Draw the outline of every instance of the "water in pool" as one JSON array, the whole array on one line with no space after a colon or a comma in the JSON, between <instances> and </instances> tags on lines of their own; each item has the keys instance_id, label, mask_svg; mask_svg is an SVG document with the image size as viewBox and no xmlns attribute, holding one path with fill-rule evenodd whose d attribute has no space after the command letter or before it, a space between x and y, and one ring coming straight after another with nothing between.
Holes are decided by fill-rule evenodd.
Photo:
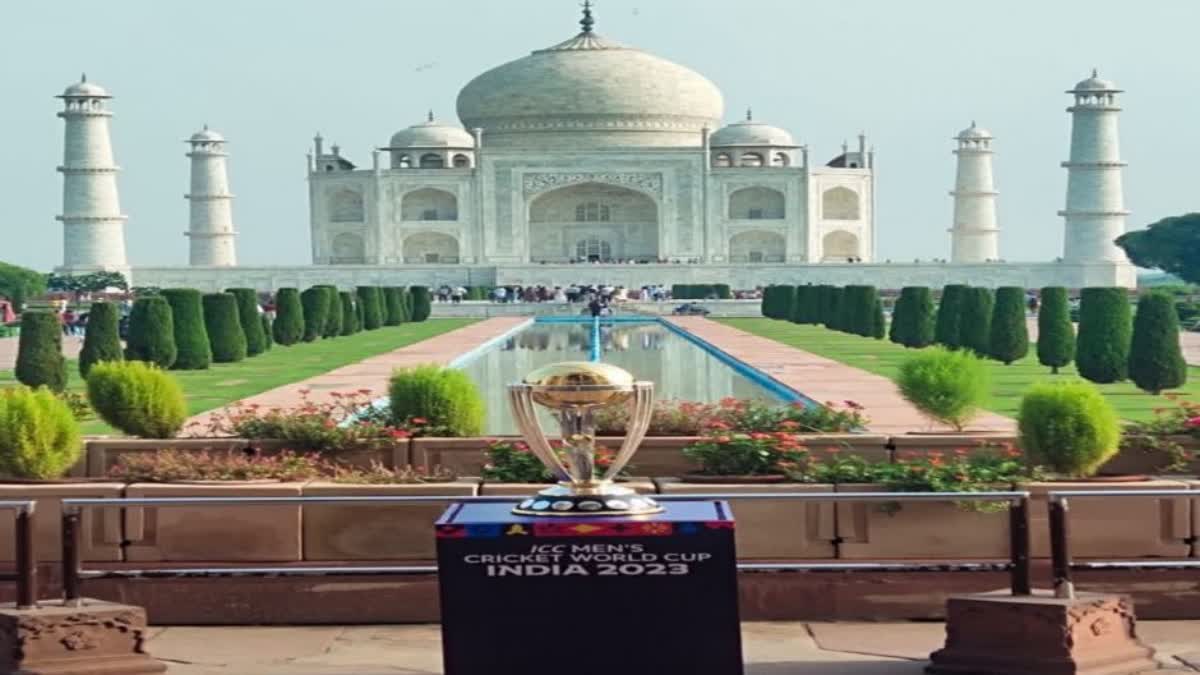
<instances>
[{"instance_id":1,"label":"water in pool","mask_svg":"<svg viewBox=\"0 0 1200 675\"><path fill-rule=\"evenodd\" d=\"M701 347L657 322L624 322L603 322L600 327L599 360L622 367L639 379L655 382L655 398L715 402L725 397L779 401L778 396L744 376ZM506 386L540 366L561 361L589 360L595 349L590 322L538 322L531 325L478 355L462 366L479 386L487 402L486 434L517 434L507 402ZM558 432L545 417L543 426L551 436Z\"/></svg>"}]
</instances>

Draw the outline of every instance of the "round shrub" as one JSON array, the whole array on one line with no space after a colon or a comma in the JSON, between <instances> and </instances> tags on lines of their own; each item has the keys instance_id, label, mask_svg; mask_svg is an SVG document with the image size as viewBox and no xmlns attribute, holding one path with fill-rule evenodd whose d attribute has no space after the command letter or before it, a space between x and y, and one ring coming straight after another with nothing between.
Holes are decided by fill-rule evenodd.
<instances>
[{"instance_id":1,"label":"round shrub","mask_svg":"<svg viewBox=\"0 0 1200 675\"><path fill-rule=\"evenodd\" d=\"M23 387L12 387L0 391L0 473L12 477L43 480L60 478L80 460L82 453L82 440L78 424L69 406L48 389L33 390ZM93 370L107 364L96 363Z\"/></svg>"},{"instance_id":2,"label":"round shrub","mask_svg":"<svg viewBox=\"0 0 1200 675\"><path fill-rule=\"evenodd\" d=\"M384 326L397 326L402 324L404 318L403 313L404 307L400 287L388 287L383 290L385 309Z\"/></svg>"},{"instance_id":3,"label":"round shrub","mask_svg":"<svg viewBox=\"0 0 1200 675\"><path fill-rule=\"evenodd\" d=\"M414 322L422 322L428 319L432 310L430 291L426 286L413 286L409 289L412 297L411 316L410 320Z\"/></svg>"},{"instance_id":4,"label":"round shrub","mask_svg":"<svg viewBox=\"0 0 1200 675\"><path fill-rule=\"evenodd\" d=\"M341 302L341 297L336 287L327 285L319 287L326 293L328 302L328 308L323 333L323 338L332 338L341 335L343 312Z\"/></svg>"},{"instance_id":5,"label":"round shrub","mask_svg":"<svg viewBox=\"0 0 1200 675\"><path fill-rule=\"evenodd\" d=\"M174 338L173 315L170 306L164 298L158 295L138 298L134 303L130 315L125 354L126 359L149 362L164 368L169 368L175 363L177 352Z\"/></svg>"},{"instance_id":6,"label":"round shrub","mask_svg":"<svg viewBox=\"0 0 1200 675\"><path fill-rule=\"evenodd\" d=\"M422 418L427 421L427 425L444 429L444 433L455 436L477 436L482 432L485 410L482 395L473 380L462 370L429 365L399 370L392 375L389 386L390 412L394 423L402 424L413 418Z\"/></svg>"},{"instance_id":7,"label":"round shrub","mask_svg":"<svg viewBox=\"0 0 1200 675\"><path fill-rule=\"evenodd\" d=\"M1083 289L1081 295L1080 314L1076 350L1076 365L1080 376L1095 383L1111 383L1126 379L1128 366L1132 327L1131 312L1126 292L1121 288L1094 287Z\"/></svg>"},{"instance_id":8,"label":"round shrub","mask_svg":"<svg viewBox=\"0 0 1200 675\"><path fill-rule=\"evenodd\" d=\"M989 390L989 372L984 362L968 351L935 347L914 354L900 364L897 382L903 397L931 419L950 426L959 431L975 416L987 398Z\"/></svg>"},{"instance_id":9,"label":"round shrub","mask_svg":"<svg viewBox=\"0 0 1200 675\"><path fill-rule=\"evenodd\" d=\"M341 335L353 335L359 331L358 324L358 313L355 305L353 296L350 292L344 291L338 292L342 312L341 331Z\"/></svg>"},{"instance_id":10,"label":"round shrub","mask_svg":"<svg viewBox=\"0 0 1200 675\"><path fill-rule=\"evenodd\" d=\"M111 302L94 302L89 309L84 341L78 359L80 373L85 379L91 366L99 362L123 360L123 351L119 336L119 309Z\"/></svg>"},{"instance_id":11,"label":"round shrub","mask_svg":"<svg viewBox=\"0 0 1200 675\"><path fill-rule=\"evenodd\" d=\"M1178 388L1187 382L1187 366L1180 347L1178 318L1173 298L1163 293L1148 293L1140 298L1134 320L1128 370L1130 379L1141 389L1155 395L1164 390Z\"/></svg>"},{"instance_id":12,"label":"round shrub","mask_svg":"<svg viewBox=\"0 0 1200 675\"><path fill-rule=\"evenodd\" d=\"M1111 457L1118 451L1121 433L1119 418L1109 403L1094 386L1081 382L1043 382L1033 385L1021 400L1018 416L1020 444L1035 462L1072 477L1084 477L1092 475Z\"/></svg>"},{"instance_id":13,"label":"round shrub","mask_svg":"<svg viewBox=\"0 0 1200 675\"><path fill-rule=\"evenodd\" d=\"M304 342L312 342L322 337L328 320L329 304L330 293L324 288L314 286L304 290L298 297L302 306L303 324L302 334Z\"/></svg>"},{"instance_id":14,"label":"round shrub","mask_svg":"<svg viewBox=\"0 0 1200 675\"><path fill-rule=\"evenodd\" d=\"M938 307L935 325L935 342L949 348L954 349L960 347L960 334L961 316L965 293L967 286L959 284L951 284L944 287Z\"/></svg>"},{"instance_id":15,"label":"round shrub","mask_svg":"<svg viewBox=\"0 0 1200 675\"><path fill-rule=\"evenodd\" d=\"M1039 294L1037 354L1040 364L1051 368L1053 373L1057 373L1060 368L1069 365L1074 359L1076 340L1070 314L1067 290L1062 287L1044 287Z\"/></svg>"},{"instance_id":16,"label":"round shrub","mask_svg":"<svg viewBox=\"0 0 1200 675\"><path fill-rule=\"evenodd\" d=\"M187 416L187 408L183 393L177 381L166 372L150 364L137 361L98 363L91 370L87 379L88 398L98 415L110 425L130 435L145 438L171 438L181 429Z\"/></svg>"},{"instance_id":17,"label":"round shrub","mask_svg":"<svg viewBox=\"0 0 1200 675\"><path fill-rule=\"evenodd\" d=\"M994 302L992 290L985 288L970 287L963 291L960 329L959 346L971 350L980 356L985 356L989 353L990 337L991 330L990 326Z\"/></svg>"},{"instance_id":18,"label":"round shrub","mask_svg":"<svg viewBox=\"0 0 1200 675\"><path fill-rule=\"evenodd\" d=\"M18 344L18 352L14 375L18 381L30 387L44 386L56 392L64 391L67 383L67 372L62 351L62 328L57 315L51 312L35 311L26 311L22 313L21 328Z\"/></svg>"},{"instance_id":19,"label":"round shrub","mask_svg":"<svg viewBox=\"0 0 1200 675\"><path fill-rule=\"evenodd\" d=\"M204 321L201 293L193 289L163 289L161 294L171 308L174 339L177 352L175 361L170 367L174 370L201 370L209 368L212 358L210 343ZM89 331L94 315L89 315Z\"/></svg>"},{"instance_id":20,"label":"round shrub","mask_svg":"<svg viewBox=\"0 0 1200 675\"><path fill-rule=\"evenodd\" d=\"M272 331L275 342L286 347L296 344L302 339L307 339L307 331L309 318L308 313L302 306L300 294L296 288L281 288L276 292L275 303L275 321L272 327Z\"/></svg>"},{"instance_id":21,"label":"round shrub","mask_svg":"<svg viewBox=\"0 0 1200 675\"><path fill-rule=\"evenodd\" d=\"M1025 291L1019 287L1002 287L997 290L991 322L988 355L994 359L1009 364L1025 357L1029 350L1029 341L1026 314Z\"/></svg>"},{"instance_id":22,"label":"round shrub","mask_svg":"<svg viewBox=\"0 0 1200 675\"><path fill-rule=\"evenodd\" d=\"M240 361L246 358L247 350L245 335L241 326L236 298L230 293L205 294L202 299L206 327L209 337L214 363L227 363Z\"/></svg>"},{"instance_id":23,"label":"round shrub","mask_svg":"<svg viewBox=\"0 0 1200 675\"><path fill-rule=\"evenodd\" d=\"M253 358L266 350L265 337L260 318L260 308L256 291L250 288L232 288L226 290L236 298L239 319L246 341L246 355Z\"/></svg>"}]
</instances>

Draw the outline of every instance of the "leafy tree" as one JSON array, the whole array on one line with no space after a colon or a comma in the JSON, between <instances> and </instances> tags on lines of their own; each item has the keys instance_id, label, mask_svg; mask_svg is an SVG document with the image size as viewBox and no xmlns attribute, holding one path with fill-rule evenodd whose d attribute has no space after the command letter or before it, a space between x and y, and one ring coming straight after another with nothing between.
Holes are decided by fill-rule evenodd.
<instances>
[{"instance_id":1,"label":"leafy tree","mask_svg":"<svg viewBox=\"0 0 1200 675\"><path fill-rule=\"evenodd\" d=\"M202 299L206 328L209 336L214 362L219 363L237 362L245 359L247 352L246 339L241 324L237 299L230 293L205 294Z\"/></svg>"},{"instance_id":2,"label":"leafy tree","mask_svg":"<svg viewBox=\"0 0 1200 675\"><path fill-rule=\"evenodd\" d=\"M935 326L935 342L951 349L955 349L961 346L960 335L960 327L962 319L963 304L967 286L959 284L951 284L944 287L942 293L938 308Z\"/></svg>"},{"instance_id":3,"label":"leafy tree","mask_svg":"<svg viewBox=\"0 0 1200 675\"><path fill-rule=\"evenodd\" d=\"M20 312L29 297L41 295L47 291L46 276L34 270L6 263L0 262L0 295L10 300L15 311Z\"/></svg>"},{"instance_id":4,"label":"leafy tree","mask_svg":"<svg viewBox=\"0 0 1200 675\"><path fill-rule=\"evenodd\" d=\"M1076 340L1070 314L1067 290L1062 287L1044 287L1039 294L1038 329L1037 351L1039 363L1052 369L1052 373L1058 373L1059 368L1067 366L1074 360Z\"/></svg>"},{"instance_id":5,"label":"leafy tree","mask_svg":"<svg viewBox=\"0 0 1200 675\"><path fill-rule=\"evenodd\" d=\"M1164 390L1178 388L1187 382L1187 366L1180 347L1178 319L1172 298L1166 294L1151 292L1142 296L1139 301L1133 327L1128 370L1130 379L1141 389L1155 395Z\"/></svg>"},{"instance_id":6,"label":"leafy tree","mask_svg":"<svg viewBox=\"0 0 1200 675\"><path fill-rule=\"evenodd\" d=\"M980 356L985 356L989 354L991 328L990 326L994 303L994 297L991 289L984 288L970 287L963 292L963 300L961 318L959 343L961 347L970 349Z\"/></svg>"},{"instance_id":7,"label":"leafy tree","mask_svg":"<svg viewBox=\"0 0 1200 675\"><path fill-rule=\"evenodd\" d=\"M68 377L62 350L62 328L57 315L53 312L41 311L24 311L21 317L21 329L18 344L18 351L14 375L18 381L30 387L44 386L53 391L60 392L65 389Z\"/></svg>"},{"instance_id":8,"label":"leafy tree","mask_svg":"<svg viewBox=\"0 0 1200 675\"><path fill-rule=\"evenodd\" d=\"M428 288L424 286L413 286L409 289L412 296L411 321L416 322L422 322L428 319L432 310L432 303L430 293Z\"/></svg>"},{"instance_id":9,"label":"leafy tree","mask_svg":"<svg viewBox=\"0 0 1200 675\"><path fill-rule=\"evenodd\" d=\"M1131 261L1139 267L1154 268L1173 274L1190 283L1200 283L1200 213L1189 213L1184 215L1166 218L1151 224L1147 228L1126 233L1116 239L1115 243L1123 249Z\"/></svg>"},{"instance_id":10,"label":"leafy tree","mask_svg":"<svg viewBox=\"0 0 1200 675\"><path fill-rule=\"evenodd\" d=\"M178 353L174 333L174 322L173 313L170 306L162 296L139 297L134 303L130 315L125 354L126 359L152 363L162 368L169 368L175 363Z\"/></svg>"},{"instance_id":11,"label":"leafy tree","mask_svg":"<svg viewBox=\"0 0 1200 675\"><path fill-rule=\"evenodd\" d=\"M1109 383L1121 381L1127 378L1132 328L1130 304L1125 290L1121 288L1094 287L1083 289L1081 295L1080 316L1076 348L1076 359L1077 369L1081 377L1096 383Z\"/></svg>"},{"instance_id":12,"label":"leafy tree","mask_svg":"<svg viewBox=\"0 0 1200 675\"><path fill-rule=\"evenodd\" d=\"M201 293L194 289L164 289L161 294L171 308L173 323L173 331L177 354L176 358L171 368L175 370L199 370L208 369L212 361L211 346L204 320ZM88 322L89 330L93 317L90 313Z\"/></svg>"},{"instance_id":13,"label":"leafy tree","mask_svg":"<svg viewBox=\"0 0 1200 675\"><path fill-rule=\"evenodd\" d=\"M990 357L1007 365L1023 358L1028 354L1029 348L1028 329L1026 319L1025 289L1018 287L1002 287L997 290L991 322L991 330L988 353Z\"/></svg>"},{"instance_id":14,"label":"leafy tree","mask_svg":"<svg viewBox=\"0 0 1200 675\"><path fill-rule=\"evenodd\" d=\"M332 338L341 335L342 326L343 312L341 302L341 297L336 287L329 285L323 285L319 287L328 295L328 304L327 317L323 333L323 338Z\"/></svg>"},{"instance_id":15,"label":"leafy tree","mask_svg":"<svg viewBox=\"0 0 1200 675\"><path fill-rule=\"evenodd\" d=\"M94 302L89 309L84 341L79 355L78 364L81 375L86 379L91 367L97 363L123 360L123 350L119 336L119 310L112 302Z\"/></svg>"},{"instance_id":16,"label":"leafy tree","mask_svg":"<svg viewBox=\"0 0 1200 675\"><path fill-rule=\"evenodd\" d=\"M251 288L232 288L226 290L236 298L238 304L239 318L246 340L248 357L254 357L266 350L266 340L260 317L260 309L257 292Z\"/></svg>"},{"instance_id":17,"label":"leafy tree","mask_svg":"<svg viewBox=\"0 0 1200 675\"><path fill-rule=\"evenodd\" d=\"M81 275L62 275L55 273L48 275L46 282L48 290L58 292L68 292L76 294L88 292L101 292L111 288L115 288L127 291L129 287L126 278L119 272L100 271Z\"/></svg>"},{"instance_id":18,"label":"leafy tree","mask_svg":"<svg viewBox=\"0 0 1200 675\"><path fill-rule=\"evenodd\" d=\"M272 329L275 342L283 346L292 346L303 339L310 342L309 331L311 319L321 319L325 317L310 317L309 308L302 306L302 297L296 288L280 288L276 293L275 303L276 309L276 319ZM307 289L306 294L313 289ZM322 322L321 329L325 328ZM314 312L319 310L314 308Z\"/></svg>"}]
</instances>

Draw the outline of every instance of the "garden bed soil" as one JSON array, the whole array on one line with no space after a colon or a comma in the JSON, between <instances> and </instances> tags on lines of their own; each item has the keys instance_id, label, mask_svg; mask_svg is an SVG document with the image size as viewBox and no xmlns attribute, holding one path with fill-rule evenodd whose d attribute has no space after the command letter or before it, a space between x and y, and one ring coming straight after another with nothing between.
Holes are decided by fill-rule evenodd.
<instances>
[{"instance_id":1,"label":"garden bed soil","mask_svg":"<svg viewBox=\"0 0 1200 675\"><path fill-rule=\"evenodd\" d=\"M62 500L66 498L120 498L126 485L118 482L67 481L53 482L0 482L0 500L37 500L34 516L34 546L39 561L62 561ZM92 562L113 562L122 560L122 533L120 508L89 507L82 510L81 522L82 538L82 560ZM15 560L15 511L0 512L0 561L10 562Z\"/></svg>"},{"instance_id":2,"label":"garden bed soil","mask_svg":"<svg viewBox=\"0 0 1200 675\"><path fill-rule=\"evenodd\" d=\"M982 512L966 509L951 501L903 501L892 504L877 502L837 502L836 507L839 558L851 560L892 559L1008 559L1010 555L1008 511ZM838 484L835 490L840 493L862 492L875 493L888 491L885 486L877 484ZM1011 490L1011 485L997 485L996 490Z\"/></svg>"},{"instance_id":3,"label":"garden bed soil","mask_svg":"<svg viewBox=\"0 0 1200 675\"><path fill-rule=\"evenodd\" d=\"M831 559L835 557L835 511L831 502L819 502L776 500L739 500L735 498L729 501L735 519L737 555L741 560ZM729 493L745 494L766 493L802 493L833 492L833 485L785 483L761 484L715 483L686 483L672 477L655 480L661 494L706 494Z\"/></svg>"},{"instance_id":4,"label":"garden bed soil","mask_svg":"<svg viewBox=\"0 0 1200 675\"><path fill-rule=\"evenodd\" d=\"M335 561L432 560L436 558L434 524L451 504L447 502L422 504L307 504L303 506L304 561ZM443 483L354 485L325 482L310 482L302 488L302 496L475 496L478 491L478 481L463 481Z\"/></svg>"},{"instance_id":5,"label":"garden bed soil","mask_svg":"<svg viewBox=\"0 0 1200 675\"><path fill-rule=\"evenodd\" d=\"M126 507L125 514L126 561L245 562L289 562L302 560L301 505ZM241 482L231 481L163 484L136 483L126 486L126 497L299 497L304 483Z\"/></svg>"},{"instance_id":6,"label":"garden bed soil","mask_svg":"<svg viewBox=\"0 0 1200 675\"><path fill-rule=\"evenodd\" d=\"M1073 558L1126 559L1153 557L1186 557L1191 553L1192 512L1186 497L1134 497L1120 498L1103 497L1099 498L1074 498L1069 501L1069 548ZM1188 489L1188 483L1180 480L1152 479L1130 482L1062 481L1033 482L1024 487L1031 493L1031 530L1032 552L1035 557L1049 557L1050 553L1047 501L1046 494L1051 491L1084 490L1155 490Z\"/></svg>"}]
</instances>

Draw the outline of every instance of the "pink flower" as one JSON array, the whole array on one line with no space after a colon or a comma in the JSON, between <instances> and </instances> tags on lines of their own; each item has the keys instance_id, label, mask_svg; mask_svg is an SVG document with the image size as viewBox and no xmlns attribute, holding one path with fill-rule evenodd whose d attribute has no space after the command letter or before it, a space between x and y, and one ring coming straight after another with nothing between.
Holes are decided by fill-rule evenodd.
<instances>
[{"instance_id":1,"label":"pink flower","mask_svg":"<svg viewBox=\"0 0 1200 675\"><path fill-rule=\"evenodd\" d=\"M428 424L428 419L421 417L415 417L410 420L412 424L420 425L424 425Z\"/></svg>"},{"instance_id":2,"label":"pink flower","mask_svg":"<svg viewBox=\"0 0 1200 675\"><path fill-rule=\"evenodd\" d=\"M1185 427L1190 428L1195 428L1200 427L1200 416L1196 416L1188 419L1185 423Z\"/></svg>"}]
</instances>

